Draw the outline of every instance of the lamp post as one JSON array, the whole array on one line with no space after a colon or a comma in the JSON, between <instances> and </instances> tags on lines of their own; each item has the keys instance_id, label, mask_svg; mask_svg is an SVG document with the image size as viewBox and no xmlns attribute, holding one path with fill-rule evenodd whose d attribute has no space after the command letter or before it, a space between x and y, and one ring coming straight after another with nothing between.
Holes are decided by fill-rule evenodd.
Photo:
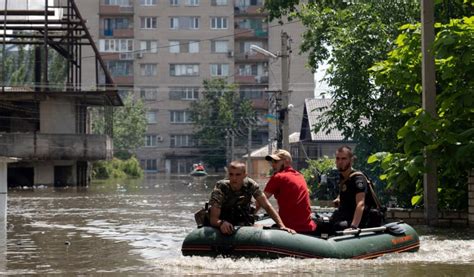
<instances>
[{"instance_id":1,"label":"lamp post","mask_svg":"<svg viewBox=\"0 0 474 277\"><path fill-rule=\"evenodd\" d=\"M277 147L282 149L289 150L289 119L288 115L289 99L289 50L288 43L289 37L286 32L281 32L281 52L277 55L271 52L256 45L251 45L250 49L257 52L269 57L276 59L277 58L281 58L281 109L277 112L279 112L279 118L280 122L279 127L279 134L280 134L277 138Z\"/></svg>"}]
</instances>

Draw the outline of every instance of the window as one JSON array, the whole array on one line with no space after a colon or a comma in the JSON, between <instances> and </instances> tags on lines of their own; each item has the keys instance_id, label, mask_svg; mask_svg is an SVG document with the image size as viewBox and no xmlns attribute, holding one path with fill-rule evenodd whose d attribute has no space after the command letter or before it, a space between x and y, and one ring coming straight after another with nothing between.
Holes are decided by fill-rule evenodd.
<instances>
[{"instance_id":1,"label":"window","mask_svg":"<svg viewBox=\"0 0 474 277\"><path fill-rule=\"evenodd\" d=\"M170 41L169 44L169 49L170 53L180 53L180 42L178 41Z\"/></svg>"},{"instance_id":2,"label":"window","mask_svg":"<svg viewBox=\"0 0 474 277\"><path fill-rule=\"evenodd\" d=\"M223 6L227 5L228 1L229 0L211 0L211 5L214 6Z\"/></svg>"},{"instance_id":3,"label":"window","mask_svg":"<svg viewBox=\"0 0 474 277\"><path fill-rule=\"evenodd\" d=\"M211 17L211 29L227 29L227 17Z\"/></svg>"},{"instance_id":4,"label":"window","mask_svg":"<svg viewBox=\"0 0 474 277\"><path fill-rule=\"evenodd\" d=\"M113 36L114 34L114 30L119 29L131 29L133 26L133 22L127 18L118 17L116 18L103 18L101 23L103 28L101 32L104 36Z\"/></svg>"},{"instance_id":5,"label":"window","mask_svg":"<svg viewBox=\"0 0 474 277\"><path fill-rule=\"evenodd\" d=\"M210 72L211 76L228 76L229 74L229 65L227 64L210 64Z\"/></svg>"},{"instance_id":6,"label":"window","mask_svg":"<svg viewBox=\"0 0 474 277\"><path fill-rule=\"evenodd\" d=\"M157 53L158 51L158 41L154 40L141 40L140 43L140 49L142 52L149 53Z\"/></svg>"},{"instance_id":7,"label":"window","mask_svg":"<svg viewBox=\"0 0 474 277\"><path fill-rule=\"evenodd\" d=\"M186 30L195 29L199 29L199 17L189 17L183 16L181 17L170 17L170 29L177 29Z\"/></svg>"},{"instance_id":8,"label":"window","mask_svg":"<svg viewBox=\"0 0 474 277\"><path fill-rule=\"evenodd\" d=\"M157 112L155 111L148 111L146 114L147 123L150 124L156 124L157 122Z\"/></svg>"},{"instance_id":9,"label":"window","mask_svg":"<svg viewBox=\"0 0 474 277\"><path fill-rule=\"evenodd\" d=\"M170 0L170 6L179 6L179 4L180 0Z\"/></svg>"},{"instance_id":10,"label":"window","mask_svg":"<svg viewBox=\"0 0 474 277\"><path fill-rule=\"evenodd\" d=\"M140 64L140 75L143 76L157 76L157 64L153 64L149 63L151 64Z\"/></svg>"},{"instance_id":11,"label":"window","mask_svg":"<svg viewBox=\"0 0 474 277\"><path fill-rule=\"evenodd\" d=\"M197 64L170 64L170 76L199 76L199 65Z\"/></svg>"},{"instance_id":12,"label":"window","mask_svg":"<svg viewBox=\"0 0 474 277\"><path fill-rule=\"evenodd\" d=\"M175 147L193 147L197 145L196 141L193 137L192 135L170 135L170 147L174 148Z\"/></svg>"},{"instance_id":13,"label":"window","mask_svg":"<svg viewBox=\"0 0 474 277\"><path fill-rule=\"evenodd\" d=\"M157 160L155 159L151 159L149 160L144 160L143 162L145 171L152 171L156 172L157 170Z\"/></svg>"},{"instance_id":14,"label":"window","mask_svg":"<svg viewBox=\"0 0 474 277\"><path fill-rule=\"evenodd\" d=\"M250 41L246 42L240 43L240 50L243 54L244 53L252 55L254 55L258 52L252 51L251 51L250 47L251 45L255 45L263 48L267 48L269 47L264 47L262 42L258 41Z\"/></svg>"},{"instance_id":15,"label":"window","mask_svg":"<svg viewBox=\"0 0 474 277\"><path fill-rule=\"evenodd\" d=\"M148 101L152 101L157 99L158 92L158 88L140 88L140 96L142 100Z\"/></svg>"},{"instance_id":16,"label":"window","mask_svg":"<svg viewBox=\"0 0 474 277\"><path fill-rule=\"evenodd\" d=\"M189 41L189 53L199 53L199 41Z\"/></svg>"},{"instance_id":17,"label":"window","mask_svg":"<svg viewBox=\"0 0 474 277\"><path fill-rule=\"evenodd\" d=\"M199 6L199 2L201 1L197 0L186 0L186 6Z\"/></svg>"},{"instance_id":18,"label":"window","mask_svg":"<svg viewBox=\"0 0 474 277\"><path fill-rule=\"evenodd\" d=\"M133 76L133 62L131 61L119 61L115 60L113 61L108 61L107 63L107 67L110 72L114 77L123 76Z\"/></svg>"},{"instance_id":19,"label":"window","mask_svg":"<svg viewBox=\"0 0 474 277\"><path fill-rule=\"evenodd\" d=\"M140 17L140 28L145 29L156 29L157 27L157 17Z\"/></svg>"},{"instance_id":20,"label":"window","mask_svg":"<svg viewBox=\"0 0 474 277\"><path fill-rule=\"evenodd\" d=\"M225 40L213 40L211 43L211 49L212 53L227 53L228 51L228 47L229 41Z\"/></svg>"},{"instance_id":21,"label":"window","mask_svg":"<svg viewBox=\"0 0 474 277\"><path fill-rule=\"evenodd\" d=\"M169 92L169 96L170 100L195 100L199 99L199 88L197 87L171 87Z\"/></svg>"},{"instance_id":22,"label":"window","mask_svg":"<svg viewBox=\"0 0 474 277\"><path fill-rule=\"evenodd\" d=\"M258 74L258 65L254 64L246 64L242 65L239 65L239 75L242 76L257 76Z\"/></svg>"},{"instance_id":23,"label":"window","mask_svg":"<svg viewBox=\"0 0 474 277\"><path fill-rule=\"evenodd\" d=\"M140 5L143 6L153 6L157 4L157 0L140 0Z\"/></svg>"},{"instance_id":24,"label":"window","mask_svg":"<svg viewBox=\"0 0 474 277\"><path fill-rule=\"evenodd\" d=\"M110 5L127 6L131 6L130 0L105 0L104 3L104 5Z\"/></svg>"},{"instance_id":25,"label":"window","mask_svg":"<svg viewBox=\"0 0 474 277\"><path fill-rule=\"evenodd\" d=\"M181 40L179 41L170 41L169 44L170 53L199 53L199 48L200 42L198 41L187 41Z\"/></svg>"},{"instance_id":26,"label":"window","mask_svg":"<svg viewBox=\"0 0 474 277\"><path fill-rule=\"evenodd\" d=\"M179 29L179 17L171 17L170 20L170 29Z\"/></svg>"},{"instance_id":27,"label":"window","mask_svg":"<svg viewBox=\"0 0 474 277\"><path fill-rule=\"evenodd\" d=\"M146 135L145 138L145 147L156 147L157 145L157 136L155 135Z\"/></svg>"},{"instance_id":28,"label":"window","mask_svg":"<svg viewBox=\"0 0 474 277\"><path fill-rule=\"evenodd\" d=\"M170 111L170 122L173 123L192 123L191 117L191 113L188 111Z\"/></svg>"},{"instance_id":29,"label":"window","mask_svg":"<svg viewBox=\"0 0 474 277\"><path fill-rule=\"evenodd\" d=\"M133 39L100 39L99 42L99 48L100 52L132 52L133 50Z\"/></svg>"},{"instance_id":30,"label":"window","mask_svg":"<svg viewBox=\"0 0 474 277\"><path fill-rule=\"evenodd\" d=\"M263 91L261 89L257 88L244 88L240 90L240 97L244 99L265 99L265 95Z\"/></svg>"}]
</instances>

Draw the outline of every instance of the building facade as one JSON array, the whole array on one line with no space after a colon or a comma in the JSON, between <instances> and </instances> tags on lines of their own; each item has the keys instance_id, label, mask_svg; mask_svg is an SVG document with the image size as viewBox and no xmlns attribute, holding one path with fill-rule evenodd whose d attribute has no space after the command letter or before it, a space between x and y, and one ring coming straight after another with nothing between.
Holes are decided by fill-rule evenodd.
<instances>
[{"instance_id":1,"label":"building facade","mask_svg":"<svg viewBox=\"0 0 474 277\"><path fill-rule=\"evenodd\" d=\"M113 84L112 78L105 70L105 64L99 54L77 7L73 0L57 0L53 1L11 1L2 12L3 31L0 41L2 45L0 100L0 157L16 157L18 162L8 164L8 186L52 185L59 186L88 186L90 178L90 161L109 159L113 154L111 134L90 134L88 107L98 106L110 109L114 106L121 106L122 102ZM102 82L97 78L90 78L87 85L83 80L83 71L95 77L103 72ZM81 64L84 56L89 56L91 63ZM111 123L109 117L105 123Z\"/></svg>"},{"instance_id":2,"label":"building facade","mask_svg":"<svg viewBox=\"0 0 474 277\"><path fill-rule=\"evenodd\" d=\"M252 134L252 145L256 147L266 144L275 137L272 133L275 129L266 119L272 111L275 97L269 90L272 70L279 71L278 61L271 61L270 58L250 50L250 45L254 44L274 52L280 51L279 47L271 45L272 35L279 41L281 28L266 22L266 15L260 11L263 5L263 0L102 0L98 1L77 1L86 16L91 32L115 82L124 95L129 93L141 98L146 103L148 123L144 146L136 152L146 172L189 173L192 164L202 160L197 142L193 137L193 127L188 109L193 101L197 101L201 95L203 80L213 78L224 78L230 83L235 83L242 98L250 99L257 111L258 119L254 124ZM313 76L298 59L296 63L292 61L292 73L300 83L313 83ZM313 96L314 85L307 87L306 95L294 105L302 111L304 99ZM282 82L275 80L273 87L279 87ZM300 36L291 38L298 42ZM295 50L299 47L294 43Z\"/></svg>"}]
</instances>

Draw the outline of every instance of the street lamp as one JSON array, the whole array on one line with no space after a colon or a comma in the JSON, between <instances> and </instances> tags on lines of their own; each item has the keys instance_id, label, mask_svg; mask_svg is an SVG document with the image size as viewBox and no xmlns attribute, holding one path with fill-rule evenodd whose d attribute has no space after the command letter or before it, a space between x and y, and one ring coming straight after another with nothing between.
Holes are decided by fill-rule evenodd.
<instances>
[{"instance_id":1,"label":"street lamp","mask_svg":"<svg viewBox=\"0 0 474 277\"><path fill-rule=\"evenodd\" d=\"M275 59L279 57L278 56L271 52L256 45L252 45L254 44L250 45L250 50L260 53L266 56L268 56Z\"/></svg>"},{"instance_id":2,"label":"street lamp","mask_svg":"<svg viewBox=\"0 0 474 277\"><path fill-rule=\"evenodd\" d=\"M278 136L277 143L278 143L277 148L282 149L289 150L289 119L288 114L289 108L289 65L288 42L289 38L286 32L282 32L281 37L281 52L277 55L271 52L256 45L250 45L251 50L272 58L281 58L281 94L282 108L279 112L281 125L280 123L279 129L281 136L282 137Z\"/></svg>"}]
</instances>

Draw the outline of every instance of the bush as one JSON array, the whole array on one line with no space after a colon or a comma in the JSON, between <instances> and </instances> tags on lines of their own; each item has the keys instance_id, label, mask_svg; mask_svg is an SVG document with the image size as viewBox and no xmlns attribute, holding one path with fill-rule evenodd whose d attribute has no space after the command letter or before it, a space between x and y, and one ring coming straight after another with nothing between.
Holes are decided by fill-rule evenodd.
<instances>
[{"instance_id":1,"label":"bush","mask_svg":"<svg viewBox=\"0 0 474 277\"><path fill-rule=\"evenodd\" d=\"M109 161L99 161L93 163L92 176L93 179L113 179L134 178L138 178L143 176L143 170L141 169L138 161L135 157L131 157L131 158L127 160L123 160L115 158Z\"/></svg>"},{"instance_id":2,"label":"bush","mask_svg":"<svg viewBox=\"0 0 474 277\"><path fill-rule=\"evenodd\" d=\"M330 191L329 187L327 183L321 183L321 175L331 176L333 175L332 171L333 171L335 167L335 163L334 159L331 159L326 156L322 158L317 160L307 160L308 166L307 168L301 170L301 174L302 173L308 185L308 189L310 192L312 198L325 199L327 200L332 198L332 194L335 192ZM329 181L330 177L326 179Z\"/></svg>"}]
</instances>

